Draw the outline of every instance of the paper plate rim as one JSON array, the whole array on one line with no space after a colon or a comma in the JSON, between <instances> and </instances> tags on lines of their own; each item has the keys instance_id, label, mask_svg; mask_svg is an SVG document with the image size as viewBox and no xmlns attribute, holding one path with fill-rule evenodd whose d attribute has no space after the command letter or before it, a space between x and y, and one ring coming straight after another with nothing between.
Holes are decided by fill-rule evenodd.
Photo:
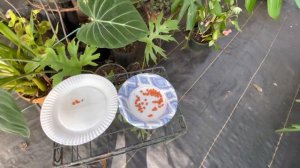
<instances>
[{"instance_id":1,"label":"paper plate rim","mask_svg":"<svg viewBox=\"0 0 300 168\"><path fill-rule=\"evenodd\" d=\"M96 138L100 135L110 126L114 119L117 112L118 106L118 100L117 91L113 84L107 79L101 76L92 74L81 74L74 76L70 77L63 81L53 88L47 96L43 104L41 109L40 120L42 128L46 135L53 141L60 144L70 146L78 145L86 143ZM59 96L63 89L67 88L74 82L82 79L89 79L97 80L104 83L112 94L110 97L110 103L108 106L108 115L103 122L87 130L75 132L63 127L59 122L60 121L55 121L54 113L50 111L55 101L55 99ZM62 127L63 129L61 133L56 132L55 127ZM69 134L67 137L67 133L74 134L70 136Z\"/></svg>"}]
</instances>

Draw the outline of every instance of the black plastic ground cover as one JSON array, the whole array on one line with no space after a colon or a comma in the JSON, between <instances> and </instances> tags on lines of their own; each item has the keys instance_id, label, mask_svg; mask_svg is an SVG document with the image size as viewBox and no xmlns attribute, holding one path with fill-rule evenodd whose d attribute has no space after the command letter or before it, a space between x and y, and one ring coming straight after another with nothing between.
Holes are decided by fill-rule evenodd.
<instances>
[{"instance_id":1,"label":"black plastic ground cover","mask_svg":"<svg viewBox=\"0 0 300 168\"><path fill-rule=\"evenodd\" d=\"M251 168L282 167L286 168L300 167L299 154L300 152L298 134L284 134L280 142L280 134L274 133L276 129L283 127L292 104L300 81L300 12L291 1L285 2L280 20L274 21L268 16L266 2L260 0L253 15L249 17L244 15L241 17L242 33L233 34L228 38L221 41L222 51L215 51L211 49L201 50L194 49L186 50L177 49L168 60L160 63L166 67L171 81L181 97L182 106L189 130L185 136L167 145L153 150L149 149L136 153L130 161L128 167L182 167L231 168ZM300 120L296 110L292 110L289 123Z\"/></svg>"},{"instance_id":2,"label":"black plastic ground cover","mask_svg":"<svg viewBox=\"0 0 300 168\"><path fill-rule=\"evenodd\" d=\"M158 64L166 68L170 80L176 89L181 101L181 105L189 130L187 134L175 141L145 149L138 152L132 152L123 157L116 158L108 162L110 167L147 168L167 168L171 167L180 168L197 168L201 167L212 168L300 168L300 133L280 134L273 132L277 129L292 123L300 122L300 103L292 106L300 81L300 11L296 8L293 0L284 1L281 18L277 21L272 20L267 14L266 1L259 1L252 16L249 16L244 9L240 21L243 31L239 33L235 32L220 41L222 50L216 51L211 48L202 49L196 48L182 50L180 46L169 54L169 59ZM53 145L42 132L38 120L39 112L26 113L30 126L30 130L34 130L29 140L30 144L26 152L19 151L18 145L23 141L18 137L0 133L1 141L0 166L9 167L41 167L42 162L44 167L51 167L52 154L48 154ZM176 45L176 43L164 44L171 52ZM176 33L180 43L184 37L182 33ZM300 98L299 92L296 98Z\"/></svg>"}]
</instances>

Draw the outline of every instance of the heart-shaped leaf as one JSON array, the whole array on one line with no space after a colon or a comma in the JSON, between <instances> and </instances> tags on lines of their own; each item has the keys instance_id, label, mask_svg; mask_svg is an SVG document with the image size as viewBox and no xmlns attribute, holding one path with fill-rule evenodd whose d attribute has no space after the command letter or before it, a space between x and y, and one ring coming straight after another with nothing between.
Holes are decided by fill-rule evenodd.
<instances>
[{"instance_id":1,"label":"heart-shaped leaf","mask_svg":"<svg viewBox=\"0 0 300 168\"><path fill-rule=\"evenodd\" d=\"M91 22L81 26L81 27L77 33L77 38L82 41L90 45L99 47L100 48L118 48L123 47L141 38L146 36L148 32L147 27L142 18L138 12L129 0L78 0L78 4L81 11L91 18Z\"/></svg>"},{"instance_id":2,"label":"heart-shaped leaf","mask_svg":"<svg viewBox=\"0 0 300 168\"><path fill-rule=\"evenodd\" d=\"M20 110L15 101L9 93L1 89L0 90L0 130L9 133L20 135L25 137L29 137L30 133L30 132L23 116L23 115Z\"/></svg>"}]
</instances>

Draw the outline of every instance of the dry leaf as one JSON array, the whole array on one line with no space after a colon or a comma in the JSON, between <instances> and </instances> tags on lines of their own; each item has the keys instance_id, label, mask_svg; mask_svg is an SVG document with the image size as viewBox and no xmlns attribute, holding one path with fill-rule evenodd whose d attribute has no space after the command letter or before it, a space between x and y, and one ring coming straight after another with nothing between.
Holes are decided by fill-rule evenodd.
<instances>
[{"instance_id":1,"label":"dry leaf","mask_svg":"<svg viewBox=\"0 0 300 168\"><path fill-rule=\"evenodd\" d=\"M254 88L259 92L262 93L263 91L263 89L259 86L257 84L253 84Z\"/></svg>"},{"instance_id":2,"label":"dry leaf","mask_svg":"<svg viewBox=\"0 0 300 168\"><path fill-rule=\"evenodd\" d=\"M107 159L103 159L99 160L100 163L103 168L107 168Z\"/></svg>"},{"instance_id":3,"label":"dry leaf","mask_svg":"<svg viewBox=\"0 0 300 168\"><path fill-rule=\"evenodd\" d=\"M25 142L23 142L23 143L19 145L20 149L23 151L27 151L28 144Z\"/></svg>"}]
</instances>

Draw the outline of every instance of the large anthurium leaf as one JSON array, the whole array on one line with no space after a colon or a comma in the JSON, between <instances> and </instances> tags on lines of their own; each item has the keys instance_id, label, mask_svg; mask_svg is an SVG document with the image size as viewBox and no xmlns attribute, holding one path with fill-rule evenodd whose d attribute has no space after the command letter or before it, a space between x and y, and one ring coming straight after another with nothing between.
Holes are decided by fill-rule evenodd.
<instances>
[{"instance_id":1,"label":"large anthurium leaf","mask_svg":"<svg viewBox=\"0 0 300 168\"><path fill-rule=\"evenodd\" d=\"M138 12L129 0L78 0L78 4L81 11L91 18L91 22L83 25L81 27L77 33L77 38L87 44L101 48L118 48L123 47L141 38L146 36L148 33L147 27L142 18Z\"/></svg>"},{"instance_id":2,"label":"large anthurium leaf","mask_svg":"<svg viewBox=\"0 0 300 168\"><path fill-rule=\"evenodd\" d=\"M268 0L267 3L268 8L268 12L269 16L273 18L274 19L278 19L280 15L282 4L282 0Z\"/></svg>"},{"instance_id":3,"label":"large anthurium leaf","mask_svg":"<svg viewBox=\"0 0 300 168\"><path fill-rule=\"evenodd\" d=\"M30 136L30 132L23 116L23 115L20 110L12 96L7 92L1 89L0 90L0 130L9 133L20 135L25 137L29 137Z\"/></svg>"}]
</instances>

